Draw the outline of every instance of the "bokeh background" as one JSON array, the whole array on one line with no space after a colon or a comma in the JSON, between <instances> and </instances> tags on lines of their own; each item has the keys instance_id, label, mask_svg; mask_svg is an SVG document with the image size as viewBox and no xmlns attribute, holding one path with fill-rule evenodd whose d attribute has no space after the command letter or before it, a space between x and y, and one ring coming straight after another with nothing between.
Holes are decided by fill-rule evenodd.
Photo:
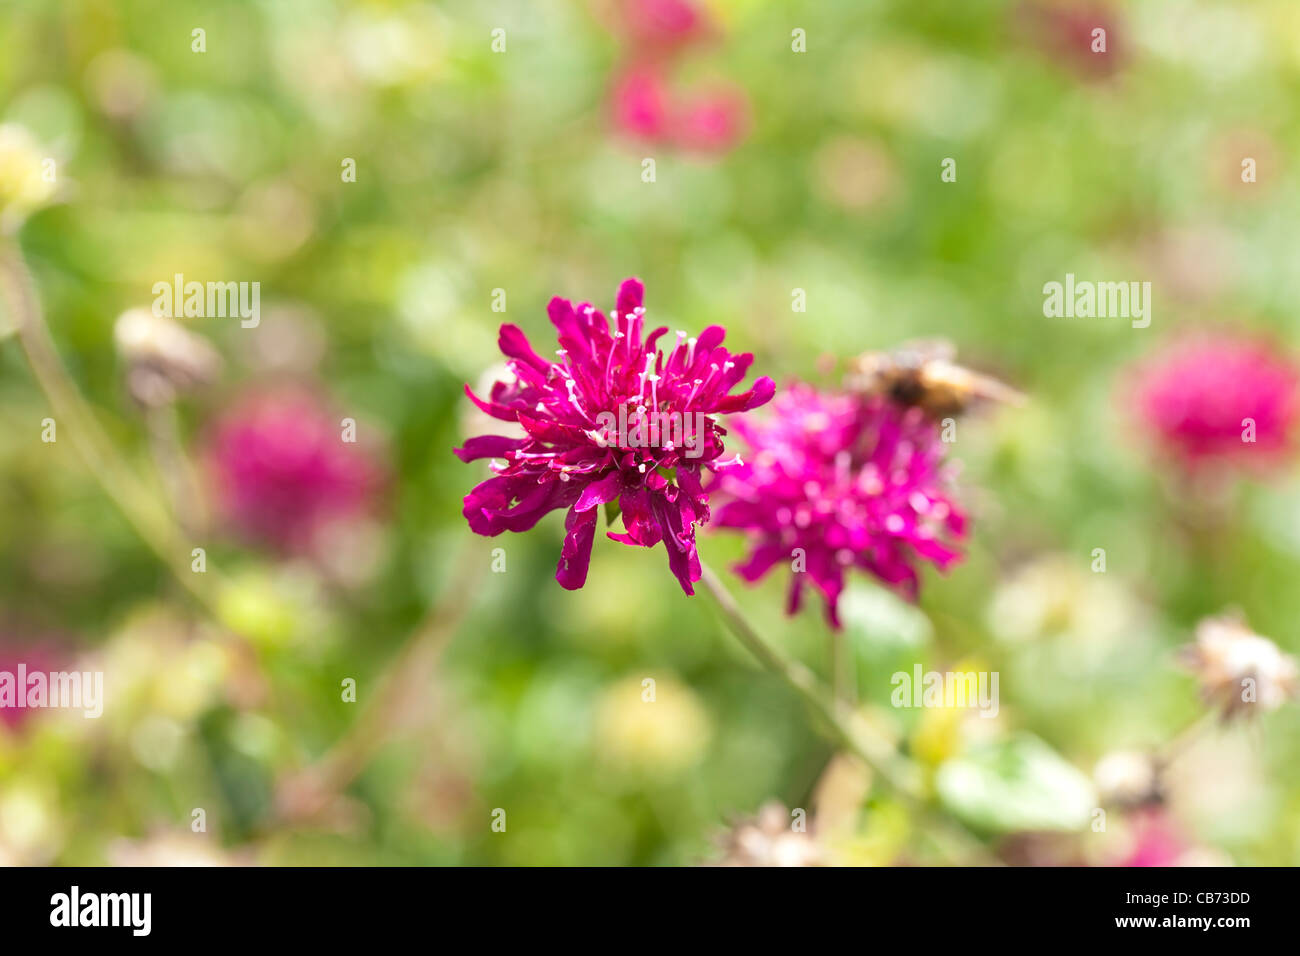
<instances>
[{"instance_id":1,"label":"bokeh background","mask_svg":"<svg viewBox=\"0 0 1300 956\"><path fill-rule=\"evenodd\" d=\"M23 127L58 168L58 189L20 234L62 360L128 468L182 526L173 575L112 504L69 440L39 441L49 406L13 338L0 346L0 658L38 654L104 670L108 700L99 721L51 711L0 724L0 861L13 864L211 861L292 864L689 864L718 857L723 828L771 800L821 813L838 861L878 865L935 858L919 819L866 773L842 766L799 702L731 643L706 600L682 595L662 556L599 539L586 588L570 594L552 580L564 528L557 514L529 534L476 540L460 516L461 498L484 474L450 453L477 425L461 390L498 363L496 327L509 320L552 349L544 304L554 293L608 308L621 278L643 277L651 320L677 329L725 324L732 347L756 352L755 373L832 384L851 356L918 337L949 337L965 361L1026 391L1030 403L962 420L953 450L974 529L966 559L949 576L927 575L917 607L860 578L843 609L863 712L927 770L973 759L973 791L944 797L992 851L1015 863L1122 862L1134 852L1132 816L1113 809L1104 833L1053 810L1072 801L1098 807L1092 768L1111 752L1164 748L1206 710L1176 655L1201 617L1234 607L1286 650L1300 650L1300 487L1293 462L1208 483L1181 480L1134 424L1128 390L1135 361L1207 326L1269 334L1283 352L1296 341L1300 202L1300 6L1290 0L1148 0L1132 4L981 0L700 1L709 34L669 52L654 46L619 3L269 0L0 0L0 122ZM1163 827L1202 861L1281 865L1300 862L1300 720L1294 707L1198 735L1169 769ZM212 475L234 456L220 429L292 389L298 404L263 453L294 445L294 421L355 419L360 441L340 454L369 470L360 506L330 515L328 533L287 548L222 517ZM193 280L260 281L262 324L252 330L227 317L184 320L224 358L218 381L159 410L132 401L113 323L178 272ZM889 707L891 673L925 667L989 669L1002 675L999 717ZM1153 320L1044 318L1042 286L1067 274L1153 284ZM726 91L694 139L629 122L619 82L644 63L689 97ZM742 595L745 608L780 647L825 673L828 635L816 604L788 620L776 578ZM720 570L742 557L743 541L704 530L701 556ZM187 591L191 546L207 550L202 600ZM1089 51L1093 26L1108 30L1105 55ZM1258 182L1241 182L1242 157L1257 158Z\"/></svg>"}]
</instances>

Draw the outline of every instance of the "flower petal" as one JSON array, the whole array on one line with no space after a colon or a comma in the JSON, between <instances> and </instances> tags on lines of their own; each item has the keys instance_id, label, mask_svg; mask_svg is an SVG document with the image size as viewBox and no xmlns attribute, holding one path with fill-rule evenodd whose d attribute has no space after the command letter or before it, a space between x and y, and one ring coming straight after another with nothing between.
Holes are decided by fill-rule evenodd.
<instances>
[{"instance_id":1,"label":"flower petal","mask_svg":"<svg viewBox=\"0 0 1300 956\"><path fill-rule=\"evenodd\" d=\"M749 410L760 406L771 400L775 393L775 383L770 377L764 376L756 380L752 389L738 395L725 396L716 405L714 410L719 413L726 414Z\"/></svg>"},{"instance_id":2,"label":"flower petal","mask_svg":"<svg viewBox=\"0 0 1300 956\"><path fill-rule=\"evenodd\" d=\"M638 278L630 277L621 284L618 293L616 307L620 316L627 315L633 310L643 305L644 297L644 285Z\"/></svg>"},{"instance_id":3,"label":"flower petal","mask_svg":"<svg viewBox=\"0 0 1300 956\"><path fill-rule=\"evenodd\" d=\"M516 422L516 412L505 406L498 403L485 401L477 397L467 383L463 388L466 394L477 407L486 414L499 420Z\"/></svg>"},{"instance_id":4,"label":"flower petal","mask_svg":"<svg viewBox=\"0 0 1300 956\"><path fill-rule=\"evenodd\" d=\"M621 493L624 486L622 474L616 469L610 472L607 476L588 485L583 491L574 507L576 512L586 512L598 506L617 499Z\"/></svg>"},{"instance_id":5,"label":"flower petal","mask_svg":"<svg viewBox=\"0 0 1300 956\"><path fill-rule=\"evenodd\" d=\"M665 497L656 495L651 498L652 506L663 530L664 545L667 552L670 569L677 578L686 595L694 595L692 584L700 578L701 570L694 539L694 529L688 525L684 530L681 513L678 506L668 501Z\"/></svg>"},{"instance_id":6,"label":"flower petal","mask_svg":"<svg viewBox=\"0 0 1300 956\"><path fill-rule=\"evenodd\" d=\"M651 548L663 538L663 532L652 510L648 493L643 489L626 489L620 499L621 515L627 534L608 533L609 537L627 544Z\"/></svg>"},{"instance_id":7,"label":"flower petal","mask_svg":"<svg viewBox=\"0 0 1300 956\"><path fill-rule=\"evenodd\" d=\"M552 363L546 361L536 354L523 331L518 326L511 324L503 324L499 329L498 345L502 353L511 358L515 358L527 364L540 372L545 373Z\"/></svg>"},{"instance_id":8,"label":"flower petal","mask_svg":"<svg viewBox=\"0 0 1300 956\"><path fill-rule=\"evenodd\" d=\"M523 439L494 435L486 435L468 438L462 448L454 449L454 453L465 463L484 458L499 458L508 459L510 452L518 450L527 442Z\"/></svg>"},{"instance_id":9,"label":"flower petal","mask_svg":"<svg viewBox=\"0 0 1300 956\"><path fill-rule=\"evenodd\" d=\"M789 550L777 542L769 542L758 546L744 563L734 566L734 571L745 580L752 583L758 581L778 562L789 554Z\"/></svg>"},{"instance_id":10,"label":"flower petal","mask_svg":"<svg viewBox=\"0 0 1300 956\"><path fill-rule=\"evenodd\" d=\"M566 534L555 578L565 589L574 590L581 588L585 583L588 572L597 521L597 512L593 510L582 512L573 507L566 517Z\"/></svg>"}]
</instances>

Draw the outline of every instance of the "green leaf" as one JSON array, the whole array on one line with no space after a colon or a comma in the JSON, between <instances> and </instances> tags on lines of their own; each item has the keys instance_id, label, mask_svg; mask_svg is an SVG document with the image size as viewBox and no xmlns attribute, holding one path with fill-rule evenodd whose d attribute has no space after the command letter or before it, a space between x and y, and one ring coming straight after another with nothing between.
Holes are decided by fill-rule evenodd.
<instances>
[{"instance_id":1,"label":"green leaf","mask_svg":"<svg viewBox=\"0 0 1300 956\"><path fill-rule=\"evenodd\" d=\"M612 526L619 517L621 513L621 509L618 498L604 504L604 510L607 527Z\"/></svg>"},{"instance_id":2,"label":"green leaf","mask_svg":"<svg viewBox=\"0 0 1300 956\"><path fill-rule=\"evenodd\" d=\"M1006 740L983 745L942 764L935 780L941 803L954 814L977 829L1000 832L1032 830L1075 831L1086 827L1098 800L1091 781L1044 742L1029 734L1020 734Z\"/></svg>"}]
</instances>

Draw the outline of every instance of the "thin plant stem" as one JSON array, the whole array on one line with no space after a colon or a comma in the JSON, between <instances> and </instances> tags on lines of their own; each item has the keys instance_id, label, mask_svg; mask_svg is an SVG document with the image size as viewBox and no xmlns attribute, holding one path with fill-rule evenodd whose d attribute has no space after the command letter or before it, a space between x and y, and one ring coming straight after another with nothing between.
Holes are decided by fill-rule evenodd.
<instances>
[{"instance_id":1,"label":"thin plant stem","mask_svg":"<svg viewBox=\"0 0 1300 956\"><path fill-rule=\"evenodd\" d=\"M867 761L874 771L894 789L904 795L919 796L922 791L919 773L898 755L890 743L850 725L842 708L832 700L811 670L801 663L784 657L767 642L746 619L735 600L710 568L703 566L701 582L716 602L731 631L754 657L767 669L779 677L801 697L825 725L830 734Z\"/></svg>"},{"instance_id":2,"label":"thin plant stem","mask_svg":"<svg viewBox=\"0 0 1300 956\"><path fill-rule=\"evenodd\" d=\"M180 528L190 537L202 538L210 526L209 518L194 467L186 453L178 428L176 408L170 404L145 408L143 415L156 468L164 483L173 515Z\"/></svg>"},{"instance_id":3,"label":"thin plant stem","mask_svg":"<svg viewBox=\"0 0 1300 956\"><path fill-rule=\"evenodd\" d=\"M1205 733L1220 722L1219 714L1212 708L1195 717L1157 752L1157 763L1162 770L1172 764L1190 749L1193 744L1201 739Z\"/></svg>"},{"instance_id":4,"label":"thin plant stem","mask_svg":"<svg viewBox=\"0 0 1300 956\"><path fill-rule=\"evenodd\" d=\"M36 288L17 242L9 236L0 238L0 297L36 381L54 411L56 427L69 436L73 446L98 484L139 536L171 572L180 585L217 619L221 619L218 597L210 577L192 572L187 562L190 552L182 540L181 533L151 490L141 483L122 460L62 363L47 329Z\"/></svg>"},{"instance_id":5,"label":"thin plant stem","mask_svg":"<svg viewBox=\"0 0 1300 956\"><path fill-rule=\"evenodd\" d=\"M996 864L981 842L959 825L935 813L926 794L921 769L898 752L894 745L855 715L852 708L829 693L805 665L785 657L763 638L749 622L732 596L710 568L702 564L701 583L715 601L730 631L765 668L783 680L813 711L827 736L859 757L936 832L948 854L960 858L964 856L985 864Z\"/></svg>"}]
</instances>

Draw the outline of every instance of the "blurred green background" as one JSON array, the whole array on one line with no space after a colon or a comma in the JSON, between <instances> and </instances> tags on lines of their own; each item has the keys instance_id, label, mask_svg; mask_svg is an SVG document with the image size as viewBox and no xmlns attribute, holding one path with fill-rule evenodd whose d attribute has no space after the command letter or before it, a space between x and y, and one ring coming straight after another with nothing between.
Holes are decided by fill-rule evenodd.
<instances>
[{"instance_id":1,"label":"blurred green background","mask_svg":"<svg viewBox=\"0 0 1300 956\"><path fill-rule=\"evenodd\" d=\"M58 201L33 214L20 236L62 358L122 455L151 487L160 487L148 428L125 394L112 324L172 276L261 282L262 326L213 317L188 321L226 357L221 383L178 406L181 440L195 450L219 409L266 382L307 381L358 424L391 476L377 522L328 561L282 558L213 527L201 543L226 582L216 618L188 596L113 507L67 441L38 441L48 406L13 340L0 347L0 643L46 643L104 669L108 703L99 722L51 712L0 732L0 862L87 863L199 858L262 863L683 864L711 857L723 826L771 799L811 808L832 750L785 687L753 666L720 629L708 603L682 595L662 556L598 539L586 589L566 593L552 579L564 529L557 514L529 534L473 539L460 516L461 498L484 472L451 456L473 420L460 389L496 364L498 323L519 323L543 355L553 347L544 305L554 293L608 308L623 276L644 278L651 320L678 329L725 324L732 348L756 352L755 374L833 383L829 361L925 335L953 339L962 358L1029 393L1029 405L962 421L954 451L975 530L967 558L948 578L928 574L918 610L858 579L844 609L860 698L915 759L932 769L990 738L1031 732L1085 776L1107 752L1163 746L1204 710L1174 655L1200 617L1234 606L1288 651L1300 650L1300 487L1293 470L1218 488L1213 503L1164 476L1127 414L1125 369L1135 359L1206 324L1262 329L1294 344L1300 207L1300 5L1290 0L1158 0L1110 5L974 0L708 1L717 36L681 55L680 82L728 81L746 92L753 125L735 148L711 157L626 139L609 119L610 78L635 55L611 5L570 2L417 3L308 0L0 0L0 122L24 125L59 166ZM1169 805L1188 841L1236 864L1300 863L1300 722L1294 705L1244 727L1205 734L1171 771ZM311 813L293 811L292 781L357 724L413 632L449 594L466 605L404 706L367 737L364 765ZM890 675L915 664L996 669L1002 677L998 719L889 709ZM1064 276L1153 282L1153 321L1043 318L1041 287ZM856 803L839 850L850 863L927 859L910 813L877 785ZM780 574L743 596L745 607L781 647L825 673L827 640L818 605L785 620ZM1112 862L1124 854L1120 817L1107 831L1069 834L1048 861ZM741 557L743 541L702 531L701 556L718 569ZM1099 64L1070 18L1106 24L1110 50ZM1015 820L981 830L989 846L1004 846ZM1241 157L1258 158L1258 183L1240 182ZM658 682L655 706L641 703L643 679ZM357 680L357 703L340 700L343 679ZM791 51L792 29L806 30L807 53ZM1092 573L1093 548L1106 549L1106 573ZM806 290L807 313L791 311L793 289ZM206 30L206 53L192 52L192 29ZM505 548L506 573L492 573L494 547ZM192 833L193 809L205 809L207 832ZM506 52L492 52L492 29L506 30Z\"/></svg>"}]
</instances>

